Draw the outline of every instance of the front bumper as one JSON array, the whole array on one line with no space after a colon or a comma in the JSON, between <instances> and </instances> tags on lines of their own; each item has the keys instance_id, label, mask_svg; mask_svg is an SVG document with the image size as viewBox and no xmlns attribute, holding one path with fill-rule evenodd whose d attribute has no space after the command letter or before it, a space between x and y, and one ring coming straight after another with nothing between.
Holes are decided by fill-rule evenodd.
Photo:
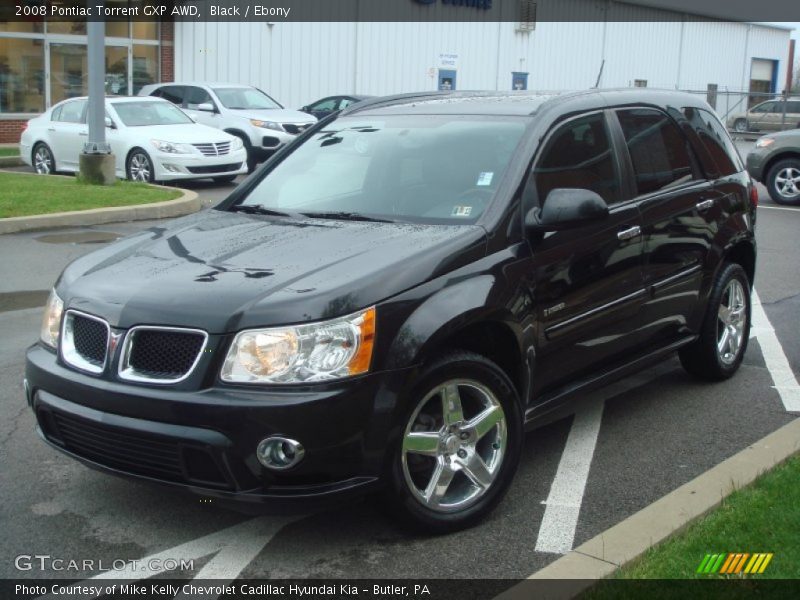
<instances>
[{"instance_id":1,"label":"front bumper","mask_svg":"<svg viewBox=\"0 0 800 600\"><path fill-rule=\"evenodd\" d=\"M748 154L746 158L746 170L756 181L763 182L766 174L763 171L764 164L766 163L766 154L754 151Z\"/></svg>"},{"instance_id":2,"label":"front bumper","mask_svg":"<svg viewBox=\"0 0 800 600\"><path fill-rule=\"evenodd\" d=\"M165 386L139 385L99 378L66 368L51 351L37 344L28 349L26 364L26 395L36 417L40 435L52 446L94 468L115 474L182 488L198 494L233 500L295 506L322 503L364 493L379 485L387 449L395 435L392 430L397 412L397 391L408 377L408 371L379 372L343 382L281 390L214 386L198 390L178 390ZM304 460L288 471L273 471L259 464L254 452L259 441L271 435L283 435L300 441L306 449Z\"/></svg>"},{"instance_id":3,"label":"front bumper","mask_svg":"<svg viewBox=\"0 0 800 600\"><path fill-rule=\"evenodd\" d=\"M247 174L247 150L241 149L222 156L208 157L197 154L187 154L153 153L153 159L155 170L155 179L161 181L220 177L243 174Z\"/></svg>"}]
</instances>

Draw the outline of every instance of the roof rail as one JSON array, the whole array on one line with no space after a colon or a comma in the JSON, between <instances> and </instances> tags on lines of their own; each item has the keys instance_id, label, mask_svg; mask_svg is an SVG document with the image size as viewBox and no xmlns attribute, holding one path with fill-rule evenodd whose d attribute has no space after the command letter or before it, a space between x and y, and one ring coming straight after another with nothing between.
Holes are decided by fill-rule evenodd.
<instances>
[{"instance_id":1,"label":"roof rail","mask_svg":"<svg viewBox=\"0 0 800 600\"><path fill-rule=\"evenodd\" d=\"M340 111L339 115L347 115L356 113L368 108L373 108L377 106L390 106L394 104L399 104L409 100L430 98L448 96L457 96L457 93L442 91L428 91L422 92L405 93L387 96L381 96L359 102L351 105Z\"/></svg>"}]
</instances>

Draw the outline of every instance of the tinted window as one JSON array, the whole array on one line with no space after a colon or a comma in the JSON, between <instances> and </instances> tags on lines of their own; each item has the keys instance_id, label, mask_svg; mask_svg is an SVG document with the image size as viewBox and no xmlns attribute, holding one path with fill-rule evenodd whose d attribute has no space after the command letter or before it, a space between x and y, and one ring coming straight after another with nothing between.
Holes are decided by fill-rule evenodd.
<instances>
[{"instance_id":1,"label":"tinted window","mask_svg":"<svg viewBox=\"0 0 800 600\"><path fill-rule=\"evenodd\" d=\"M761 104L754 107L750 112L759 113L773 112L777 110L777 102L766 102Z\"/></svg>"},{"instance_id":2,"label":"tinted window","mask_svg":"<svg viewBox=\"0 0 800 600\"><path fill-rule=\"evenodd\" d=\"M186 109L197 109L198 105L206 103L214 105L209 93L203 88L192 86L186 87L185 100Z\"/></svg>"},{"instance_id":3,"label":"tinted window","mask_svg":"<svg viewBox=\"0 0 800 600\"><path fill-rule=\"evenodd\" d=\"M55 112L54 115L54 120L57 120L61 122L76 123L82 123L83 115L86 104L86 100L77 100L75 101L68 102L62 105L58 118L55 118Z\"/></svg>"},{"instance_id":4,"label":"tinted window","mask_svg":"<svg viewBox=\"0 0 800 600\"><path fill-rule=\"evenodd\" d=\"M619 177L616 168L603 115L597 113L570 121L555 132L548 140L534 169L535 184L540 204L543 204L549 192L556 188L584 188L597 192L608 204L620 200Z\"/></svg>"},{"instance_id":5,"label":"tinted window","mask_svg":"<svg viewBox=\"0 0 800 600\"><path fill-rule=\"evenodd\" d=\"M725 176L742 171L743 167L736 150L727 132L716 117L707 110L688 107L683 109L685 117L691 124L710 157L700 156L704 169L710 176Z\"/></svg>"},{"instance_id":6,"label":"tinted window","mask_svg":"<svg viewBox=\"0 0 800 600\"><path fill-rule=\"evenodd\" d=\"M358 100L349 98L343 98L340 103L339 105L339 109L342 109L348 106L357 102L358 102Z\"/></svg>"},{"instance_id":7,"label":"tinted window","mask_svg":"<svg viewBox=\"0 0 800 600\"><path fill-rule=\"evenodd\" d=\"M247 196L243 204L260 204L270 208L304 213L355 212L395 220L420 223L474 223L492 199L524 131L527 120L517 118L414 115L393 116L340 118L309 138L278 164Z\"/></svg>"},{"instance_id":8,"label":"tinted window","mask_svg":"<svg viewBox=\"0 0 800 600\"><path fill-rule=\"evenodd\" d=\"M787 103L786 112L789 113L796 113L794 114L800 113L800 101L788 101Z\"/></svg>"},{"instance_id":9,"label":"tinted window","mask_svg":"<svg viewBox=\"0 0 800 600\"><path fill-rule=\"evenodd\" d=\"M183 86L164 86L160 88L153 94L177 105L182 105L183 102L184 90Z\"/></svg>"},{"instance_id":10,"label":"tinted window","mask_svg":"<svg viewBox=\"0 0 800 600\"><path fill-rule=\"evenodd\" d=\"M320 101L315 104L311 105L311 110L320 111L332 111L336 109L337 102L337 98L328 98Z\"/></svg>"},{"instance_id":11,"label":"tinted window","mask_svg":"<svg viewBox=\"0 0 800 600\"><path fill-rule=\"evenodd\" d=\"M687 141L676 124L665 114L653 109L618 110L618 117L627 145L633 166L637 191L639 195L655 192L684 183L692 179L691 159Z\"/></svg>"},{"instance_id":12,"label":"tinted window","mask_svg":"<svg viewBox=\"0 0 800 600\"><path fill-rule=\"evenodd\" d=\"M277 102L260 90L253 88L213 88L217 97L224 107L235 110L272 109L276 109L283 108Z\"/></svg>"}]
</instances>

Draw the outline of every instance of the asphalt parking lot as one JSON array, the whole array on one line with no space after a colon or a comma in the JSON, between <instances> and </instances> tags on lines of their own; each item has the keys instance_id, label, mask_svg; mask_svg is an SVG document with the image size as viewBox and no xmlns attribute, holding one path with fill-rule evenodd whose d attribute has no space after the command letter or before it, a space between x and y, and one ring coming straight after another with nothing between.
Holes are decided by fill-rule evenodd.
<instances>
[{"instance_id":1,"label":"asphalt parking lot","mask_svg":"<svg viewBox=\"0 0 800 600\"><path fill-rule=\"evenodd\" d=\"M757 229L759 249L756 289L762 308L755 310L754 332L743 366L733 379L716 385L697 383L686 375L675 358L585 398L576 415L528 434L519 473L506 499L484 524L465 532L434 538L405 533L383 514L378 500L370 498L341 508L299 516L247 515L202 499L96 473L48 448L34 433L34 419L23 399L22 378L25 348L37 338L42 303L59 272L71 260L117 238L152 224L143 222L0 236L0 332L0 409L5 418L0 421L0 520L6 539L0 551L0 578L91 578L116 561L139 560L138 566L120 574L128 578L143 578L159 572L148 568L146 558L195 560L189 577L338 578L523 578L795 418L800 410L800 387L775 387L774 372L787 360L796 379L800 373L800 305L797 233L800 229L800 208L778 207L770 201L762 187ZM17 570L14 559L21 554L94 561L92 569L63 572L37 563L29 570ZM234 188L198 183L188 185L213 204Z\"/></svg>"}]
</instances>

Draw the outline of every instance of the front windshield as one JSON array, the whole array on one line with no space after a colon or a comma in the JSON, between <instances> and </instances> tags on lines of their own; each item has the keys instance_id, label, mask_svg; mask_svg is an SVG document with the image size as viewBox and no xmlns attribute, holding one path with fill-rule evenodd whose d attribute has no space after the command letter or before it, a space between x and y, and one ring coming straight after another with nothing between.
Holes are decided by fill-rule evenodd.
<instances>
[{"instance_id":1,"label":"front windshield","mask_svg":"<svg viewBox=\"0 0 800 600\"><path fill-rule=\"evenodd\" d=\"M316 133L273 169L248 195L242 203L291 213L352 213L401 221L424 223L474 223L489 204L519 142L527 121L518 117L436 116L427 115L366 117L354 115L336 120L325 129Z\"/></svg>"},{"instance_id":2,"label":"front windshield","mask_svg":"<svg viewBox=\"0 0 800 600\"><path fill-rule=\"evenodd\" d=\"M234 110L243 110L248 109L252 110L263 109L279 109L283 107L263 92L255 88L213 88L216 95L224 107Z\"/></svg>"},{"instance_id":3,"label":"front windshield","mask_svg":"<svg viewBox=\"0 0 800 600\"><path fill-rule=\"evenodd\" d=\"M192 120L178 108L166 101L143 101L139 102L121 102L111 103L123 124L129 127L184 124L194 124Z\"/></svg>"}]
</instances>

